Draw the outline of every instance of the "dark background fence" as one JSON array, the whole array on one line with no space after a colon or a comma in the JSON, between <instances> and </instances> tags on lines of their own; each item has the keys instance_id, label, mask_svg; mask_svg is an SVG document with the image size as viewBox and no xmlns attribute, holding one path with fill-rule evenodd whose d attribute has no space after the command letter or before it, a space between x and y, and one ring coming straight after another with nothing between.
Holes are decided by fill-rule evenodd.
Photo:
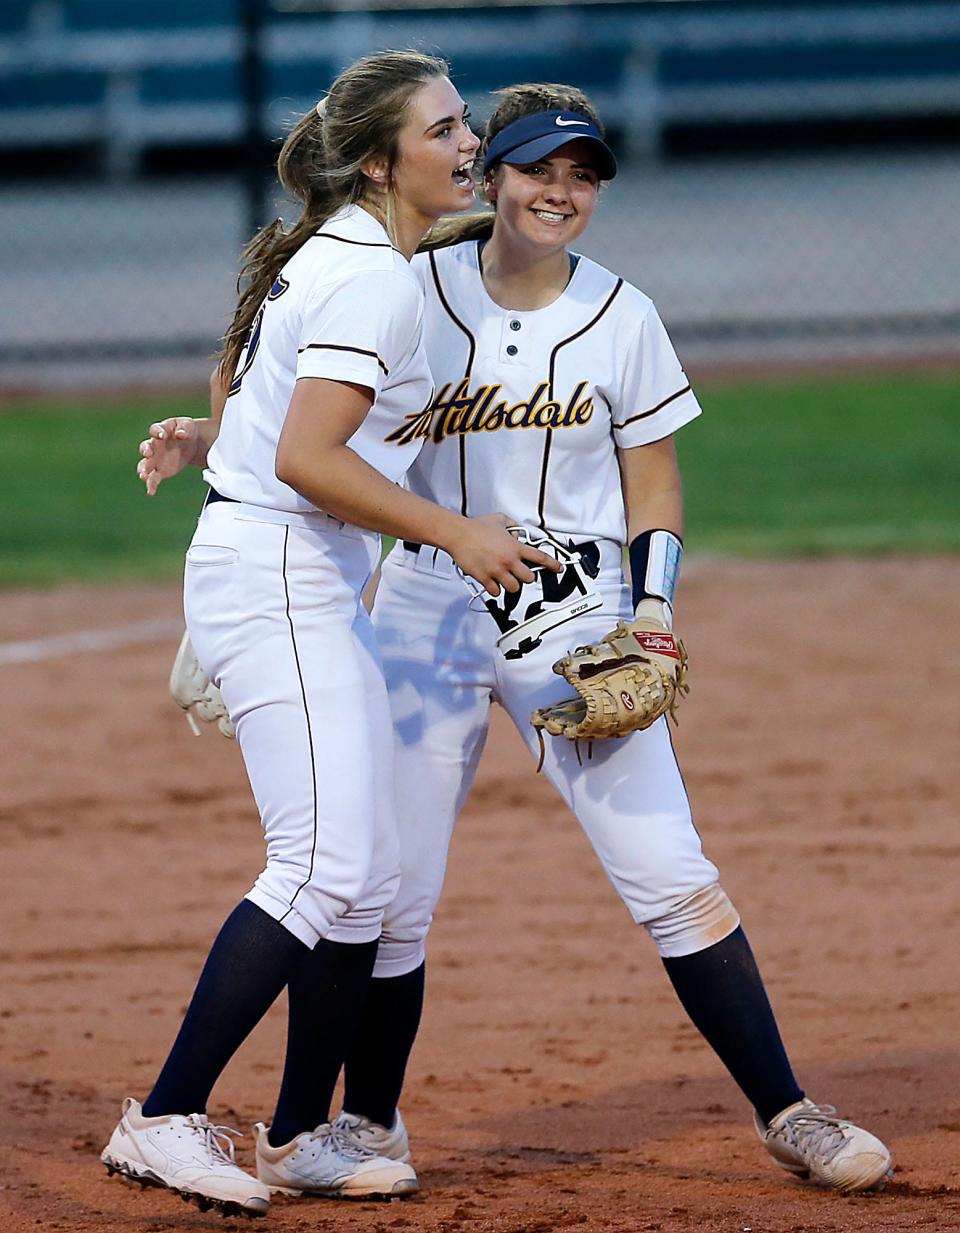
<instances>
[{"instance_id":1,"label":"dark background fence","mask_svg":"<svg viewBox=\"0 0 960 1233\"><path fill-rule=\"evenodd\" d=\"M0 225L8 242L0 264L7 292L0 313L0 382L41 384L147 373L161 379L191 377L213 349L231 306L237 256L256 225L286 206L276 198L269 166L289 122L315 103L342 65L374 49L412 46L445 54L479 124L486 118L489 91L520 80L561 80L583 86L599 104L624 165L583 247L652 293L679 340L700 352L741 357L956 349L960 336L960 4L918 0L905 3L678 1L671 3L381 5L280 0L6 0L0 6Z\"/></svg>"}]
</instances>

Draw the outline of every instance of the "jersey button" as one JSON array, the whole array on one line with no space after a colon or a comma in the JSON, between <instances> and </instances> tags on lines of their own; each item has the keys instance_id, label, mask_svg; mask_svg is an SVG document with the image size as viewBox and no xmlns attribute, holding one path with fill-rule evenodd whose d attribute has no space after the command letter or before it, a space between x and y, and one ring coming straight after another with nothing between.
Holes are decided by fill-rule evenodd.
<instances>
[{"instance_id":1,"label":"jersey button","mask_svg":"<svg viewBox=\"0 0 960 1233\"><path fill-rule=\"evenodd\" d=\"M518 349L515 345L511 344L506 347L506 353L510 356L514 356L518 353Z\"/></svg>"},{"instance_id":2,"label":"jersey button","mask_svg":"<svg viewBox=\"0 0 960 1233\"><path fill-rule=\"evenodd\" d=\"M521 328L521 324L520 320L512 319L509 324L511 330L515 331L519 331Z\"/></svg>"}]
</instances>

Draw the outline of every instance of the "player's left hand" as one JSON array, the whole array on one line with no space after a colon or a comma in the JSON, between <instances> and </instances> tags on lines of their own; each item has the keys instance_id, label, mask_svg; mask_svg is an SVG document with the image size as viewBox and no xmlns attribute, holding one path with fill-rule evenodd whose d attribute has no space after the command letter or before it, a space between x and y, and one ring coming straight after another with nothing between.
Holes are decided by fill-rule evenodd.
<instances>
[{"instance_id":1,"label":"player's left hand","mask_svg":"<svg viewBox=\"0 0 960 1233\"><path fill-rule=\"evenodd\" d=\"M680 696L687 693L687 656L682 643L663 623L641 617L628 624L621 621L616 628L595 644L579 647L552 667L576 689L575 698L533 711L531 722L535 729L575 740L593 740L620 737L649 727L667 712L673 719Z\"/></svg>"},{"instance_id":2,"label":"player's left hand","mask_svg":"<svg viewBox=\"0 0 960 1233\"><path fill-rule=\"evenodd\" d=\"M150 425L148 438L141 442L139 448L141 459L137 466L137 474L145 484L148 496L155 495L162 481L171 478L193 462L197 455L200 439L197 421L187 416L176 416Z\"/></svg>"}]
</instances>

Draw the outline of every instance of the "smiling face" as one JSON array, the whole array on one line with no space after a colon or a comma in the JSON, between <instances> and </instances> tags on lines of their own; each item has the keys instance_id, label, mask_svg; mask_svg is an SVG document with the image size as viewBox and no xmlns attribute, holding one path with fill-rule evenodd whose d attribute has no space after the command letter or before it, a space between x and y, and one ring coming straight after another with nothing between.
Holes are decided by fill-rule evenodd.
<instances>
[{"instance_id":1,"label":"smiling face","mask_svg":"<svg viewBox=\"0 0 960 1233\"><path fill-rule=\"evenodd\" d=\"M487 198L497 207L497 229L504 228L514 242L519 241L545 253L571 244L582 234L591 219L597 200L600 180L591 158L591 142L571 141L536 163L519 165L501 163L485 176L484 185Z\"/></svg>"},{"instance_id":2,"label":"smiling face","mask_svg":"<svg viewBox=\"0 0 960 1233\"><path fill-rule=\"evenodd\" d=\"M445 214L466 210L474 203L473 157L480 143L467 124L467 106L447 77L429 79L415 94L408 107L406 119L398 139L398 157L392 171L392 184L398 207L411 217L418 217L428 224ZM371 177L376 181L379 172L383 183L387 179L385 164L373 165Z\"/></svg>"}]
</instances>

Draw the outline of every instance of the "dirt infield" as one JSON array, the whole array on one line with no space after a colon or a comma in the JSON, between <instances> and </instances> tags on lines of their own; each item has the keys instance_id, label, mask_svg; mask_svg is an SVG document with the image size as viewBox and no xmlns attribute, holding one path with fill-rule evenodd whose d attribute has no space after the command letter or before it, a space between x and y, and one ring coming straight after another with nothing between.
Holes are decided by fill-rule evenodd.
<instances>
[{"instance_id":1,"label":"dirt infield","mask_svg":"<svg viewBox=\"0 0 960 1233\"><path fill-rule=\"evenodd\" d=\"M428 1006L403 1105L424 1190L415 1200L385 1205L278 1199L264 1228L375 1233L550 1233L558 1229L786 1233L960 1228L960 893L957 610L960 558L779 564L694 561L683 582L681 628L691 652L693 694L684 706L677 744L702 836L746 922L802 1083L816 1099L833 1102L891 1142L899 1172L884 1194L846 1200L807 1188L780 1174L755 1140L746 1103L679 1010L651 944L631 923L579 832L498 714L478 782L461 824L428 961ZM2 920L0 1229L124 1233L249 1227L108 1179L97 1159L125 1093L144 1095L173 1034L212 935L259 868L260 834L236 747L211 732L196 741L164 693L174 641L0 667L6 717L2 777ZM0 642L177 617L178 591L163 587L0 594ZM278 1005L239 1053L216 1090L211 1115L244 1131L273 1109L285 1016ZM238 1155L252 1161L249 1136Z\"/></svg>"}]
</instances>

